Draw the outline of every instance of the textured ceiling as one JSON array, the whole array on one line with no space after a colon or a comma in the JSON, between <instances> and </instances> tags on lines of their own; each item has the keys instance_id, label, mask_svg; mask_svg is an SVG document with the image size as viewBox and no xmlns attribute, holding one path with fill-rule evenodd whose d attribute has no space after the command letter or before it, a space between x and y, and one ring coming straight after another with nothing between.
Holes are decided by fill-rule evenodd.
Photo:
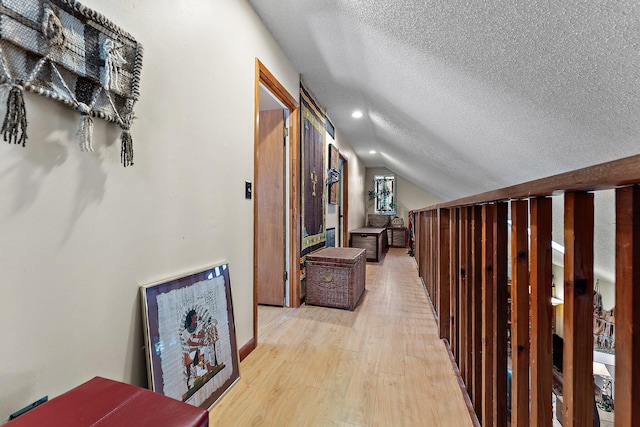
<instances>
[{"instance_id":1,"label":"textured ceiling","mask_svg":"<svg viewBox=\"0 0 640 427\"><path fill-rule=\"evenodd\" d=\"M538 1L523 2L368 0L249 0L297 69L336 127L368 167L384 166L445 201L640 153L640 4L637 0L603 1L565 0L560 2ZM356 121L350 117L353 109L362 109L365 117Z\"/></svg>"}]
</instances>

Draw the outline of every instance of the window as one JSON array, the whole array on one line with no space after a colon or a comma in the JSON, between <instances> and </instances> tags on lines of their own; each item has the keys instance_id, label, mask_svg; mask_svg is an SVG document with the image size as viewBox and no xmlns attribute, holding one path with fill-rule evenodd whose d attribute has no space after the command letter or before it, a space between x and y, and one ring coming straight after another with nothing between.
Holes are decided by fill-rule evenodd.
<instances>
[{"instance_id":1,"label":"window","mask_svg":"<svg viewBox=\"0 0 640 427\"><path fill-rule=\"evenodd\" d=\"M381 214L396 215L396 209L395 180L395 175L374 175L374 190L369 194L373 196L374 202L374 212L377 214Z\"/></svg>"}]
</instances>

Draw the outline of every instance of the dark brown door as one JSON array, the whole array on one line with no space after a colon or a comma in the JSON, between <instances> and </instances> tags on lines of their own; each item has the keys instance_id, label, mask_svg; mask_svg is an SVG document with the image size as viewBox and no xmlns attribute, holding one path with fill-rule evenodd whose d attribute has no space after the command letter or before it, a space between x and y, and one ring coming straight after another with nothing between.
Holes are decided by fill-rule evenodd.
<instances>
[{"instance_id":1,"label":"dark brown door","mask_svg":"<svg viewBox=\"0 0 640 427\"><path fill-rule=\"evenodd\" d=\"M339 246L348 247L349 245L349 232L348 217L349 213L348 204L348 160L340 154L340 158L342 162L342 167L340 179L341 187L341 197L339 210L340 214L340 218L341 236L342 238Z\"/></svg>"},{"instance_id":2,"label":"dark brown door","mask_svg":"<svg viewBox=\"0 0 640 427\"><path fill-rule=\"evenodd\" d=\"M257 154L256 202L258 207L256 216L257 248L257 269L258 303L268 305L284 306L285 280L284 276L285 268L285 140L284 132L285 124L285 110L268 110L259 112L259 145Z\"/></svg>"}]
</instances>

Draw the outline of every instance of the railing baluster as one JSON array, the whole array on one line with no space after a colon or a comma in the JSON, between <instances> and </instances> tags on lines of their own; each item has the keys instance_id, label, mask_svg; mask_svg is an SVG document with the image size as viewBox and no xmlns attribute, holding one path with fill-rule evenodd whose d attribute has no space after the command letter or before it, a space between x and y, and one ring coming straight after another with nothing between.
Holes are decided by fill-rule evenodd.
<instances>
[{"instance_id":1,"label":"railing baluster","mask_svg":"<svg viewBox=\"0 0 640 427\"><path fill-rule=\"evenodd\" d=\"M552 405L552 327L551 319L553 315L551 303L552 265L552 254L551 250L552 234L552 198L532 198L530 207L531 215L530 225L531 229L530 279L531 285L531 426L543 427L552 425L553 410Z\"/></svg>"},{"instance_id":2,"label":"railing baluster","mask_svg":"<svg viewBox=\"0 0 640 427\"><path fill-rule=\"evenodd\" d=\"M459 313L460 361L459 365L461 376L470 395L470 378L467 371L469 356L471 350L468 343L470 339L469 316L467 301L467 289L469 285L469 259L468 228L469 220L467 207L462 207L460 214L460 278L459 295L460 306Z\"/></svg>"},{"instance_id":3,"label":"railing baluster","mask_svg":"<svg viewBox=\"0 0 640 427\"><path fill-rule=\"evenodd\" d=\"M455 208L451 210L450 223L450 269L451 291L450 305L451 315L450 329L451 339L450 344L457 365L459 366L458 327L459 312L458 299L460 274L459 259L460 255L459 226L459 218L460 208Z\"/></svg>"},{"instance_id":4,"label":"railing baluster","mask_svg":"<svg viewBox=\"0 0 640 427\"><path fill-rule=\"evenodd\" d=\"M438 240L439 236L438 211L432 211L431 232L433 237L432 242L432 250L434 255L432 259L431 277L431 281L433 294L432 299L437 311L439 307L438 303L440 296L440 285L438 279L438 264L439 242ZM438 318L440 318L440 314L438 311Z\"/></svg>"},{"instance_id":5,"label":"railing baluster","mask_svg":"<svg viewBox=\"0 0 640 427\"><path fill-rule=\"evenodd\" d=\"M427 280L427 265L429 252L427 243L428 241L428 234L429 230L427 224L428 212L420 212L418 216L419 222L418 220L419 228L418 226L419 236L419 249L418 253L419 257L419 267L420 273L419 275L422 279L423 284L426 288Z\"/></svg>"},{"instance_id":6,"label":"railing baluster","mask_svg":"<svg viewBox=\"0 0 640 427\"><path fill-rule=\"evenodd\" d=\"M494 282L493 291L494 306L493 321L495 334L493 342L494 362L493 374L495 380L493 397L494 425L499 426L506 426L508 421L507 402L507 375L508 355L507 334L508 290L508 204L504 202L497 202L495 209L496 215L493 230L493 268L494 272L493 277Z\"/></svg>"},{"instance_id":7,"label":"railing baluster","mask_svg":"<svg viewBox=\"0 0 640 427\"><path fill-rule=\"evenodd\" d=\"M466 230L466 268L467 272L466 279L466 285L464 299L467 315L465 325L465 334L467 351L465 359L466 370L465 375L466 379L467 391L470 395L473 388L473 321L474 317L473 304L473 287L474 283L473 268L473 206L467 206L467 219L465 224Z\"/></svg>"},{"instance_id":8,"label":"railing baluster","mask_svg":"<svg viewBox=\"0 0 640 427\"><path fill-rule=\"evenodd\" d=\"M423 248L423 272L422 277L424 285L431 299L431 291L429 281L429 275L430 265L432 257L431 248L431 239L430 216L430 212L424 212L423 215L422 221L424 233L423 240L424 245Z\"/></svg>"},{"instance_id":9,"label":"railing baluster","mask_svg":"<svg viewBox=\"0 0 640 427\"><path fill-rule=\"evenodd\" d=\"M450 342L450 301L451 291L450 268L450 209L440 209L438 212L438 245L437 250L438 270L438 286L439 290L437 303L440 322L439 323L439 329L440 337Z\"/></svg>"},{"instance_id":10,"label":"railing baluster","mask_svg":"<svg viewBox=\"0 0 640 427\"><path fill-rule=\"evenodd\" d=\"M511 202L511 210L512 230L511 235L512 273L511 296L511 339L512 375L511 426L529 427L529 285L529 269L528 200L520 200Z\"/></svg>"},{"instance_id":11,"label":"railing baluster","mask_svg":"<svg viewBox=\"0 0 640 427\"><path fill-rule=\"evenodd\" d=\"M493 344L495 336L494 314L495 310L494 293L494 272L493 268L494 254L493 247L494 243L493 232L495 225L496 209L495 204L487 204L482 206L482 245L483 268L482 293L482 376L483 382L482 403L482 423L486 426L494 426L494 390L495 386L494 365L494 357Z\"/></svg>"},{"instance_id":12,"label":"railing baluster","mask_svg":"<svg viewBox=\"0 0 640 427\"><path fill-rule=\"evenodd\" d=\"M469 230L470 246L471 250L470 255L471 260L470 265L471 269L469 283L468 303L470 308L470 342L469 346L470 356L470 375L473 379L472 388L472 393L474 406L479 417L481 417L482 397L483 392L482 385L482 320L483 318L482 299L483 261L482 248L482 213L483 209L481 205L477 205L470 208L471 226Z\"/></svg>"},{"instance_id":13,"label":"railing baluster","mask_svg":"<svg viewBox=\"0 0 640 427\"><path fill-rule=\"evenodd\" d=\"M564 327L563 378L563 427L581 427L592 425L594 414L593 359L593 255L594 213L593 194L584 192L565 193L565 214L564 222L565 244L564 271Z\"/></svg>"},{"instance_id":14,"label":"railing baluster","mask_svg":"<svg viewBox=\"0 0 640 427\"><path fill-rule=\"evenodd\" d=\"M616 306L615 310L616 324L616 369L615 388L615 426L640 426L640 367L637 363L640 359L640 301L640 246L640 187L633 186L616 189Z\"/></svg>"}]
</instances>

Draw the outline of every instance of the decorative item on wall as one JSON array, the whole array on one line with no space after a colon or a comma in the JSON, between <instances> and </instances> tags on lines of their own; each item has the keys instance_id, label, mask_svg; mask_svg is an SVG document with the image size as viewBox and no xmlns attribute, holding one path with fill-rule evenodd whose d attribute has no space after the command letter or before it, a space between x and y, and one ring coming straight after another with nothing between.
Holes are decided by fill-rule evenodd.
<instances>
[{"instance_id":1,"label":"decorative item on wall","mask_svg":"<svg viewBox=\"0 0 640 427\"><path fill-rule=\"evenodd\" d=\"M301 205L301 271L304 275L304 263L307 254L324 247L325 238L324 177L324 165L325 115L323 111L318 105L305 87L301 85L300 90L301 104L301 192L302 198Z\"/></svg>"},{"instance_id":2,"label":"decorative item on wall","mask_svg":"<svg viewBox=\"0 0 640 427\"><path fill-rule=\"evenodd\" d=\"M1 131L6 142L25 146L27 138L27 113L23 98L24 89L62 102L80 112L81 118L77 134L81 151L92 151L93 116L118 124L121 128L121 161L125 167L133 164L133 149L130 129L134 116L133 105L138 100L143 48L133 37L119 28L103 16L74 0L0 0L0 84L9 88L6 113Z\"/></svg>"},{"instance_id":3,"label":"decorative item on wall","mask_svg":"<svg viewBox=\"0 0 640 427\"><path fill-rule=\"evenodd\" d=\"M338 194L338 187L337 183L339 182L340 173L338 169L339 162L338 155L338 150L333 144L329 144L329 159L328 166L329 164L327 183L329 191L329 204L337 204Z\"/></svg>"},{"instance_id":4,"label":"decorative item on wall","mask_svg":"<svg viewBox=\"0 0 640 427\"><path fill-rule=\"evenodd\" d=\"M229 267L227 263L222 263L197 272L141 287L149 385L152 390L170 397L207 409L213 405L239 378L238 357L230 285Z\"/></svg>"}]
</instances>

